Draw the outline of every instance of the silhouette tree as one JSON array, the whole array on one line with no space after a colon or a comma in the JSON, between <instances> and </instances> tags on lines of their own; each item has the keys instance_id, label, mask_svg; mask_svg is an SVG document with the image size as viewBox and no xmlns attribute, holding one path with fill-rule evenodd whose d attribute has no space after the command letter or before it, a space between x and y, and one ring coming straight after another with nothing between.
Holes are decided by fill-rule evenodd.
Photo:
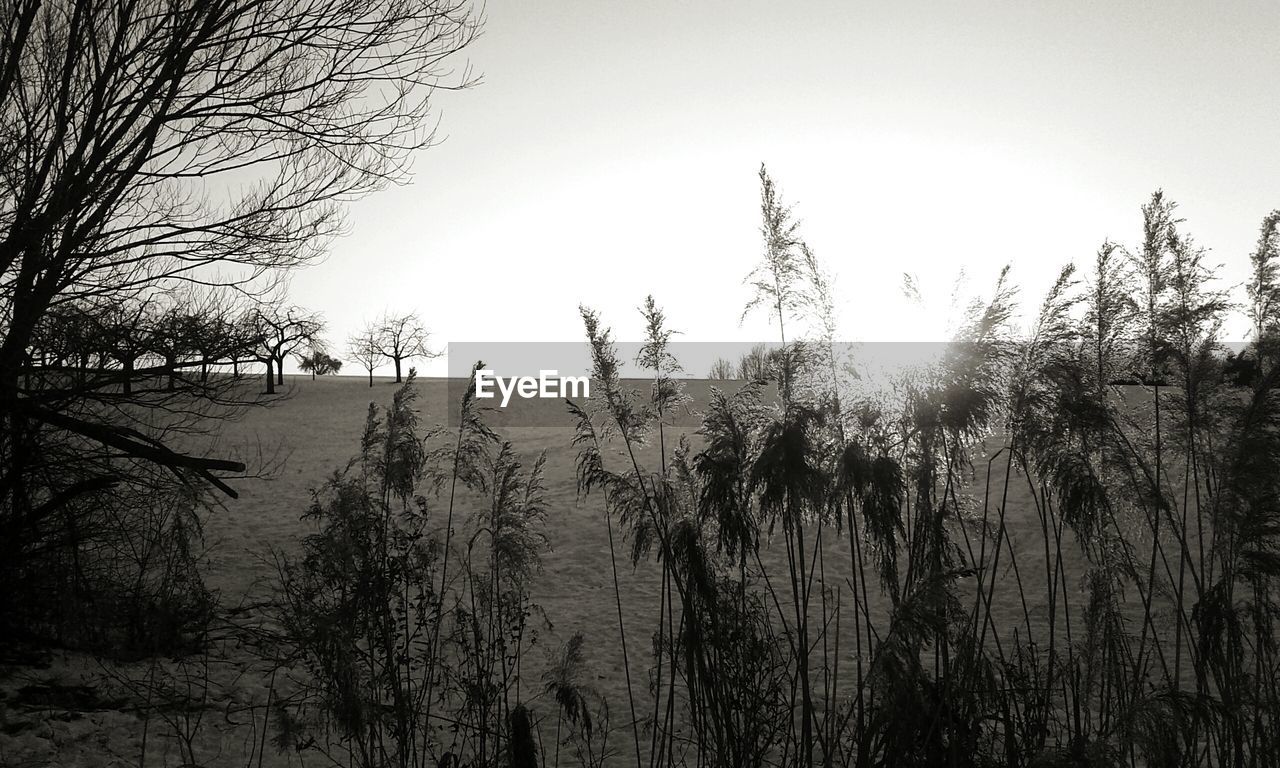
<instances>
[{"instance_id":1,"label":"silhouette tree","mask_svg":"<svg viewBox=\"0 0 1280 768\"><path fill-rule=\"evenodd\" d=\"M119 380L122 393L126 395L132 394L135 381L135 370L137 363L147 351L150 331L148 317L151 307L150 301L132 300L106 306L101 309L98 332L105 354L121 365Z\"/></svg>"},{"instance_id":2,"label":"silhouette tree","mask_svg":"<svg viewBox=\"0 0 1280 768\"><path fill-rule=\"evenodd\" d=\"M209 375L213 367L235 362L243 355L252 351L238 320L240 309L240 296L232 290L218 286L191 286L180 292L178 299L186 318L187 344L199 366L199 382L205 386L210 385Z\"/></svg>"},{"instance_id":3,"label":"silhouette tree","mask_svg":"<svg viewBox=\"0 0 1280 768\"><path fill-rule=\"evenodd\" d=\"M733 363L723 358L717 358L713 363L708 373L708 378L715 380L729 380L737 377Z\"/></svg>"},{"instance_id":4,"label":"silhouette tree","mask_svg":"<svg viewBox=\"0 0 1280 768\"><path fill-rule=\"evenodd\" d=\"M740 358L737 369L737 378L749 381L757 381L770 378L772 369L778 361L777 354L780 350L770 350L766 344L756 344Z\"/></svg>"},{"instance_id":5,"label":"silhouette tree","mask_svg":"<svg viewBox=\"0 0 1280 768\"><path fill-rule=\"evenodd\" d=\"M192 456L167 448L176 411L185 430L199 429L193 415L216 404L245 406L258 401L239 390L200 394L173 375L173 392L159 393L138 383L158 373L140 365L149 354L175 372L189 351L156 347L149 315L132 315L184 284L227 286L249 299L269 296L287 270L313 262L342 227L342 204L408 177L410 155L432 143L431 96L438 88L465 87L470 74L452 75L452 55L470 43L478 28L469 8L459 0L364 4L333 0L229 0L225 2L102 0L67 3L16 0L0 4L0 242L0 535L7 539L0 581L42 574L30 561L62 551L25 523L36 509L45 517L92 507L107 490L147 478L204 488L215 471L243 471L242 464ZM66 305L86 307L104 321L99 352L80 351L101 361L101 374L76 383L54 370L32 370L34 345L60 346L41 334L51 313ZM33 593L0 583L0 594Z\"/></svg>"},{"instance_id":6,"label":"silhouette tree","mask_svg":"<svg viewBox=\"0 0 1280 768\"><path fill-rule=\"evenodd\" d=\"M341 360L332 357L322 349L314 349L309 352L299 356L299 370L311 373L313 381L319 375L327 375L339 373L343 364Z\"/></svg>"},{"instance_id":7,"label":"silhouette tree","mask_svg":"<svg viewBox=\"0 0 1280 768\"><path fill-rule=\"evenodd\" d=\"M231 340L227 357L232 367L232 380L238 380L241 376L240 363L260 360L259 347L259 332L256 307L242 311L229 319L228 335Z\"/></svg>"},{"instance_id":8,"label":"silhouette tree","mask_svg":"<svg viewBox=\"0 0 1280 768\"><path fill-rule=\"evenodd\" d=\"M187 313L183 307L166 301L166 306L158 307L150 322L149 351L157 357L168 391L176 391L181 364L193 351L199 318L193 314Z\"/></svg>"},{"instance_id":9,"label":"silhouette tree","mask_svg":"<svg viewBox=\"0 0 1280 768\"><path fill-rule=\"evenodd\" d=\"M428 348L429 333L423 325L415 312L398 315L385 315L378 326L375 335L378 351L381 356L392 361L394 365L396 383L402 383L402 362L418 358L434 358L440 354Z\"/></svg>"},{"instance_id":10,"label":"silhouette tree","mask_svg":"<svg viewBox=\"0 0 1280 768\"><path fill-rule=\"evenodd\" d=\"M332 0L298 3L236 1L213 4L95 0L66 7L21 0L0 8L5 43L0 54L0 132L6 137L0 163L8 203L0 211L0 296L7 323L0 346L0 405L7 415L27 408L17 383L36 326L53 305L72 298L137 296L179 282L223 284L259 296L271 289L282 270L310 263L319 255L325 239L341 230L340 204L407 176L409 154L430 144L429 98L436 88L449 86L446 61L471 40L477 29L465 5L451 1L369 6ZM219 204L205 190L222 185L233 191Z\"/></svg>"},{"instance_id":11,"label":"silhouette tree","mask_svg":"<svg viewBox=\"0 0 1280 768\"><path fill-rule=\"evenodd\" d=\"M361 365L363 369L367 371L369 388L373 388L373 373L379 363L383 358L379 343L377 325L367 324L361 331L349 338L347 347L350 358Z\"/></svg>"},{"instance_id":12,"label":"silhouette tree","mask_svg":"<svg viewBox=\"0 0 1280 768\"><path fill-rule=\"evenodd\" d=\"M266 394L275 394L275 385L283 383L283 369L286 358L304 346L317 344L324 329L324 322L318 315L295 306L281 308L263 307L256 312L257 332L260 346L259 351L260 359L266 366Z\"/></svg>"}]
</instances>

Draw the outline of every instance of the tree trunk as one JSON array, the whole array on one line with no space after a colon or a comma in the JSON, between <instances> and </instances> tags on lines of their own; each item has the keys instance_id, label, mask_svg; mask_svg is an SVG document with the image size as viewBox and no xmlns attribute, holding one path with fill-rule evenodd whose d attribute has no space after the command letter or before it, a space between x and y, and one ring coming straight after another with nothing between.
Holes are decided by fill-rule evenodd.
<instances>
[{"instance_id":1,"label":"tree trunk","mask_svg":"<svg viewBox=\"0 0 1280 768\"><path fill-rule=\"evenodd\" d=\"M273 366L273 358L269 357L266 360L266 394L275 394L275 384L276 380L274 375Z\"/></svg>"},{"instance_id":2,"label":"tree trunk","mask_svg":"<svg viewBox=\"0 0 1280 768\"><path fill-rule=\"evenodd\" d=\"M124 374L122 388L123 394L128 395L132 394L132 378L134 362L132 357L122 360Z\"/></svg>"},{"instance_id":3,"label":"tree trunk","mask_svg":"<svg viewBox=\"0 0 1280 768\"><path fill-rule=\"evenodd\" d=\"M285 355L280 355L277 359L277 369L276 373L277 377L277 384L284 385L283 370L285 359Z\"/></svg>"},{"instance_id":4,"label":"tree trunk","mask_svg":"<svg viewBox=\"0 0 1280 768\"><path fill-rule=\"evenodd\" d=\"M368 371L368 375L369 387L372 388L374 384L373 379L373 369L369 367Z\"/></svg>"},{"instance_id":5,"label":"tree trunk","mask_svg":"<svg viewBox=\"0 0 1280 768\"><path fill-rule=\"evenodd\" d=\"M172 355L166 357L166 367L168 370L167 390L172 391L176 388L176 357Z\"/></svg>"},{"instance_id":6,"label":"tree trunk","mask_svg":"<svg viewBox=\"0 0 1280 768\"><path fill-rule=\"evenodd\" d=\"M403 360L399 357L394 358L395 372L395 380L397 384L402 383L401 366L401 361Z\"/></svg>"}]
</instances>

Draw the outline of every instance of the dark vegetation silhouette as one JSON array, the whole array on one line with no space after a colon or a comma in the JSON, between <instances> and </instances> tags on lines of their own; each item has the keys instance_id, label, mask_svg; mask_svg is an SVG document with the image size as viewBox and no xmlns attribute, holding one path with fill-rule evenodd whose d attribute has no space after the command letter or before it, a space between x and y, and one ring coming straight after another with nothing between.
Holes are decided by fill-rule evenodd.
<instances>
[{"instance_id":1,"label":"dark vegetation silhouette","mask_svg":"<svg viewBox=\"0 0 1280 768\"><path fill-rule=\"evenodd\" d=\"M416 313L386 313L378 320L365 323L358 332L348 337L347 350L349 358L358 363L368 376L369 387L373 386L373 372L387 361L394 367L396 385L403 382L403 366L406 362L418 359L433 359L442 355L442 351L432 350L429 346L430 333Z\"/></svg>"},{"instance_id":2,"label":"dark vegetation silhouette","mask_svg":"<svg viewBox=\"0 0 1280 768\"><path fill-rule=\"evenodd\" d=\"M299 356L298 368L305 373L310 373L313 380L318 376L329 375L335 375L341 372L343 361L331 356L324 350L323 345L313 346L310 352Z\"/></svg>"},{"instance_id":3,"label":"dark vegetation silhouette","mask_svg":"<svg viewBox=\"0 0 1280 768\"><path fill-rule=\"evenodd\" d=\"M368 378L368 385L371 389L374 384L373 373L382 362L383 358L379 343L376 326L367 325L359 332L349 337L347 344L347 353L349 358L360 365L362 369L366 371Z\"/></svg>"},{"instance_id":4,"label":"dark vegetation silhouette","mask_svg":"<svg viewBox=\"0 0 1280 768\"><path fill-rule=\"evenodd\" d=\"M274 302L260 307L252 314L253 338L257 338L259 361L266 370L266 394L275 394L275 388L284 383L284 361L302 349L323 346L324 320L319 316L300 307L281 307Z\"/></svg>"},{"instance_id":5,"label":"dark vegetation silhouette","mask_svg":"<svg viewBox=\"0 0 1280 768\"><path fill-rule=\"evenodd\" d=\"M376 341L379 354L393 364L395 373L395 384L403 383L402 366L404 362L416 359L433 358L439 356L440 352L432 351L428 345L430 335L416 313L399 314L387 313L378 323L373 337Z\"/></svg>"},{"instance_id":6,"label":"dark vegetation silhouette","mask_svg":"<svg viewBox=\"0 0 1280 768\"><path fill-rule=\"evenodd\" d=\"M316 525L297 558L279 554L281 657L303 665L310 674L300 691L278 709L295 744L304 743L340 762L363 766L536 765L530 706L550 698L562 709L567 740L588 765L600 763L609 716L577 680L582 638L572 641L541 691L537 680L525 681L523 658L536 640L536 613L527 588L546 547L543 455L526 468L510 446L485 425L472 388L462 397L457 428L420 429L412 373L385 413L371 405L359 455L320 488L307 515ZM466 520L454 520L463 494L483 501Z\"/></svg>"},{"instance_id":7,"label":"dark vegetation silhouette","mask_svg":"<svg viewBox=\"0 0 1280 768\"><path fill-rule=\"evenodd\" d=\"M625 363L599 313L581 308L593 362L591 399L571 403L579 494L599 509L608 535L626 701L608 706L581 671L590 642L577 633L552 657L539 685L520 680L529 575L539 547L537 481L503 458L511 449L485 427L469 391L456 433L426 433L443 448L404 442L413 469L383 458L412 383L399 393L383 428L374 415L359 466L404 479L396 515L444 515L418 560L376 561L370 576L319 566L337 580L326 589L303 588L297 563L282 571L293 642L317 637L313 625L371 627L391 635L345 640L328 653L359 651L366 664L317 662L316 690L330 697L375 690L359 704L332 699L321 711L382 718L341 723L344 748L361 764L532 764L632 764L654 766L1269 765L1280 746L1275 581L1280 574L1280 398L1277 391L1277 216L1267 217L1252 262L1253 344L1228 355L1218 336L1232 308L1212 281L1213 271L1161 192L1142 207L1142 238L1132 249L1105 242L1085 277L1063 268L1024 333L1014 331L1016 292L1002 271L990 296L970 304L955 338L931 365L902 372L872 397L834 358L834 290L767 172L761 171L762 260L747 282L778 331L777 348L749 355L750 381L712 393L701 414L700 445L668 435L673 417L687 406L665 314L650 297L641 308L647 338L635 363L650 373L650 386L636 389L619 376ZM340 537L329 521L302 563L342 541L378 553L388 517L385 490L371 495L365 469L357 490L337 494L354 469L326 485L312 514L328 522L338 501L374 515ZM620 567L654 565L659 585L652 624L628 625L616 574ZM328 602L300 599L340 585L387 585L374 603L387 619L340 621ZM459 490L482 496L485 512L454 531L452 512ZM424 653L397 667L398 683L386 675L397 647ZM434 477L434 495L409 503L418 478ZM635 669L627 647L652 648L650 668ZM1035 520L1031 533L1012 540L1011 515ZM842 541L847 564L828 564L833 539ZM782 571L769 570L774 548L782 550Z\"/></svg>"},{"instance_id":8,"label":"dark vegetation silhouette","mask_svg":"<svg viewBox=\"0 0 1280 768\"><path fill-rule=\"evenodd\" d=\"M255 337L258 341L258 359L265 367L265 394L276 395L276 386L284 384L284 365L288 357L302 350L324 344L321 337L324 329L324 321L316 314L295 306L280 306L275 302L257 308L252 317Z\"/></svg>"},{"instance_id":9,"label":"dark vegetation silhouette","mask_svg":"<svg viewBox=\"0 0 1280 768\"><path fill-rule=\"evenodd\" d=\"M1266 765L1276 748L1275 580L1280 568L1276 487L1275 315L1254 309L1255 343L1248 354L1223 357L1218 335L1230 306L1211 282L1212 270L1161 192L1143 207L1143 240L1133 251L1105 243L1087 284L1066 267L1045 299L1029 335L1013 334L1014 291L1002 274L990 299L972 306L957 338L933 368L895 382L889 400L851 401L841 389L829 356L831 293L770 177L761 170L764 258L748 279L756 294L748 309L764 308L778 325L777 365L761 366L778 386L778 399L766 403L757 385L714 395L703 417L704 450L677 447L656 471L635 463L635 448L662 431L660 377L652 395L621 390L615 347L594 312L584 314L605 396L579 412L581 436L606 425L622 456L607 466L597 442L583 440L582 484L600 490L632 544L632 559L656 556L673 586L658 608L670 617L672 593L680 630L661 619L654 666L672 669L671 681L652 690L653 701L677 701L683 717L654 714L647 759L656 763L833 765ZM1025 483L1041 527L1042 556L1020 564L1005 526L1009 486ZM1255 306L1276 306L1277 217L1270 216L1253 257ZM825 575L823 536L848 536L852 580L832 586ZM786 573L770 575L759 556L763 533L786 550ZM1024 607L1019 626L996 626L993 607L1006 594ZM752 646L752 630L769 652L741 666L726 662ZM963 493L985 453L985 484L976 500ZM756 623L742 615L753 591L766 615ZM1113 383L1128 379L1147 383L1145 398ZM888 602L888 621L872 619L881 599ZM1026 610L1029 599L1048 610L1035 618ZM808 318L815 329L804 337L794 329Z\"/></svg>"},{"instance_id":10,"label":"dark vegetation silhouette","mask_svg":"<svg viewBox=\"0 0 1280 768\"><path fill-rule=\"evenodd\" d=\"M290 269L314 263L342 226L342 205L406 177L411 153L432 143L431 95L439 89L466 86L470 75L452 71L454 57L477 33L476 17L461 2L172 2L101 0L71 3L13 0L0 7L0 391L0 634L119 652L166 646L197 630L212 601L198 575L199 514L231 491L225 476L264 471L238 459L204 455L215 424L267 400L237 378L245 362L265 362L268 393L280 382L280 365L301 343L314 343L318 326L308 314L290 310L281 288Z\"/></svg>"}]
</instances>

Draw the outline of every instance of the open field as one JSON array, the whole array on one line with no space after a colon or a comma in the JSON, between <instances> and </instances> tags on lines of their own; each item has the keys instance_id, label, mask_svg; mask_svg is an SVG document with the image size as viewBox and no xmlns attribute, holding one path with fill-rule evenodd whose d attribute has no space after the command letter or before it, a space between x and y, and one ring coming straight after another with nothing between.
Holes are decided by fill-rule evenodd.
<instances>
[{"instance_id":1,"label":"open field","mask_svg":"<svg viewBox=\"0 0 1280 768\"><path fill-rule=\"evenodd\" d=\"M240 499L227 501L225 512L212 516L205 530L210 549L209 583L231 602L257 600L276 575L268 550L273 547L287 552L312 528L299 518L311 500L310 491L355 454L370 402L385 408L397 386L390 379L377 379L372 389L358 376L312 380L298 376L290 380L291 397L275 407L254 412L225 428L224 439L228 445L281 444L285 463L273 478L236 481ZM621 704L625 697L607 530L600 496L579 497L576 485L572 426L562 402L514 401L510 408L540 409L551 414L536 421L562 420L563 426L501 426L505 420L522 424L535 419L526 414L491 412L488 420L529 465L545 450L549 512L546 527L550 548L543 556L543 572L535 578L532 598L544 609L550 624L543 643L561 642L580 630L588 637L588 654L611 701ZM659 586L657 564L644 560L634 569L627 558L629 549L617 528L618 574L625 624L633 637L646 637L655 625ZM1016 477L1009 487L1007 530L1021 569L1037 574L1044 566L1043 539L1025 483ZM665 429L668 451L683 435L698 449L697 412L713 383L696 379L685 383L692 411ZM445 379L418 380L424 424L447 424L448 398L460 390ZM850 558L847 536L829 530L823 543L829 588L848 589ZM997 586L996 625L1012 630L1024 621L1017 595L1003 595ZM631 641L632 670L647 670L653 662L648 644ZM986 481L986 461L978 457L967 493L976 503ZM785 556L778 545L770 547L763 563L775 577L786 572ZM654 440L640 451L640 459L646 466L656 466L658 451ZM454 529L464 529L477 500L465 499ZM1004 477L1003 462L996 461L992 481L998 487ZM1044 604L1028 603L1033 621L1043 618ZM633 381L635 388L647 388L647 382Z\"/></svg>"},{"instance_id":2,"label":"open field","mask_svg":"<svg viewBox=\"0 0 1280 768\"><path fill-rule=\"evenodd\" d=\"M524 697L541 716L555 707L541 691L542 662L574 633L583 633L592 685L609 700L614 720L615 765L629 761L625 679L607 527L601 493L581 497L577 490L572 422L562 401L517 399L507 410L487 410L486 420L529 466L545 451L548 511L545 530L549 545L530 591L540 609L535 646L526 658ZM286 551L311 529L297 519L317 482L346 461L355 449L369 403L385 408L397 386L381 379L370 389L362 379L336 378L314 380L292 379L289 400L227 427L228 443L252 444L283 436L287 460L273 479L240 482L242 497L209 522L207 533L213 549L209 581L228 597L254 601L276 574L264 551L268 545ZM1061 551L1046 532L1029 479L1015 469L1006 484L1009 453L1001 450L1008 438L994 433L971 458L972 469L956 492L969 524L953 528L953 539L967 548L967 563L980 560L977 549L986 549L989 562L999 520L1003 520L1003 552L992 589L991 626L994 640L1012 648L1031 640L1042 649L1049 647L1052 625L1059 654L1080 642L1088 593L1085 577L1090 567L1070 530L1064 530ZM627 633L633 691L643 720L650 697L646 685L654 673L652 636L657 628L661 570L652 554L633 568L619 523L615 520L618 590ZM852 618L850 542L845 530L825 529L820 554L813 562L814 596L827 590L830 605L841 604L847 623ZM705 445L697 430L714 385L734 391L741 383L690 380L683 382L690 401L686 410L669 418L663 433L668 456L680 439L687 439L695 453ZM454 424L463 382L428 378L417 383L423 425ZM780 531L772 532L760 558L780 594L788 596L786 555ZM870 569L869 612L878 634L888 631L891 604ZM1163 592L1152 597L1153 622L1166 642L1174 623L1172 595ZM1117 521L1143 563L1149 549L1140 520ZM1121 611L1135 632L1141 627L1142 603L1135 591L1121 596ZM467 537L477 524L468 518L479 510L477 498L466 498L457 512L455 528ZM1116 391L1130 411L1149 405L1149 391L1126 386ZM648 469L657 469L660 458L656 438L641 448L637 459ZM853 670L856 652L846 623L839 666ZM975 601L975 579L961 577L959 594L967 609ZM850 695L852 677L833 682L836 697ZM821 625L821 607L816 596L810 608L811 619ZM624 386L647 393L649 381L631 380ZM1166 467L1178 495L1180 469ZM984 542L979 523L985 519L992 527ZM1192 685L1192 672L1184 671L1183 682ZM440 501L436 500L436 522L440 523ZM615 460L626 464L620 448Z\"/></svg>"}]
</instances>

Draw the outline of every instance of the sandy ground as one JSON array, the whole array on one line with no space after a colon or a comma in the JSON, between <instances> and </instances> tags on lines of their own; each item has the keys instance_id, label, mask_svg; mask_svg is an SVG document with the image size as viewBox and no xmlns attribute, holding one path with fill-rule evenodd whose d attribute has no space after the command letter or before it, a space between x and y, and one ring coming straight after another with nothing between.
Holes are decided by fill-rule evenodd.
<instances>
[{"instance_id":1,"label":"sandy ground","mask_svg":"<svg viewBox=\"0 0 1280 768\"><path fill-rule=\"evenodd\" d=\"M147 664L108 667L78 655L56 656L47 669L5 667L0 695L10 701L20 698L20 688L51 682L94 687L100 700L84 712L59 701L43 706L0 707L0 765L173 766L183 764L182 730L195 730L195 756L201 765L299 765L298 756L260 748L261 724L249 714L266 697L269 679L236 648L222 648L213 655L210 677L219 683L215 690L191 689L195 698L206 697L204 717L194 729L191 716L145 722L145 760L143 756L144 722L124 704L131 692L121 678L147 676ZM219 590L226 605L257 600L268 594L275 572L270 557L272 547L289 553L311 528L299 518L310 500L310 490L355 452L369 402L388 403L396 386L388 380L376 380L372 389L358 376L312 380L299 377L288 380L289 398L275 407L254 411L241 420L227 424L220 450L253 459L260 454L283 459L272 478L242 478L231 483L241 495L210 516L206 524L210 585ZM600 498L578 498L569 420L559 416L560 404L537 404L557 411L539 420L540 426L502 426L502 421L528 423L530 417L493 420L500 431L530 463L540 451L547 450L548 534L551 544L532 592L549 619L528 659L526 691L537 692L541 658L578 630L586 635L588 660L600 690L608 697L616 724L626 718L626 696L607 535ZM619 543L619 579L637 707L644 712L650 700L643 685L653 664L649 637L655 627L658 602L658 566L645 561L633 570ZM1015 575L1004 565L1001 578L1045 579L1040 522L1031 509L1024 480L1010 483L1009 531L1020 569ZM848 591L849 551L846 538L827 536L823 546L828 584ZM420 381L424 423L445 422L447 399L458 392L441 380ZM1023 624L1023 605L1006 590L998 590L996 624L1006 630ZM777 579L786 573L785 553L775 546L764 560ZM683 432L696 441L692 419L666 430L669 447ZM986 480L986 460L979 459L971 488L979 494ZM708 383L690 383L694 406L706 399ZM1028 604L1032 621L1044 621L1046 606ZM202 660L186 660L185 674L196 679ZM620 749L630 743L630 734L618 733L610 741ZM162 662L182 679L183 667L170 659ZM1004 475L999 461L991 479L998 486ZM533 698L530 706L550 710L549 703ZM641 457L645 462L657 460L652 447ZM1073 580L1084 568L1072 568Z\"/></svg>"}]
</instances>

